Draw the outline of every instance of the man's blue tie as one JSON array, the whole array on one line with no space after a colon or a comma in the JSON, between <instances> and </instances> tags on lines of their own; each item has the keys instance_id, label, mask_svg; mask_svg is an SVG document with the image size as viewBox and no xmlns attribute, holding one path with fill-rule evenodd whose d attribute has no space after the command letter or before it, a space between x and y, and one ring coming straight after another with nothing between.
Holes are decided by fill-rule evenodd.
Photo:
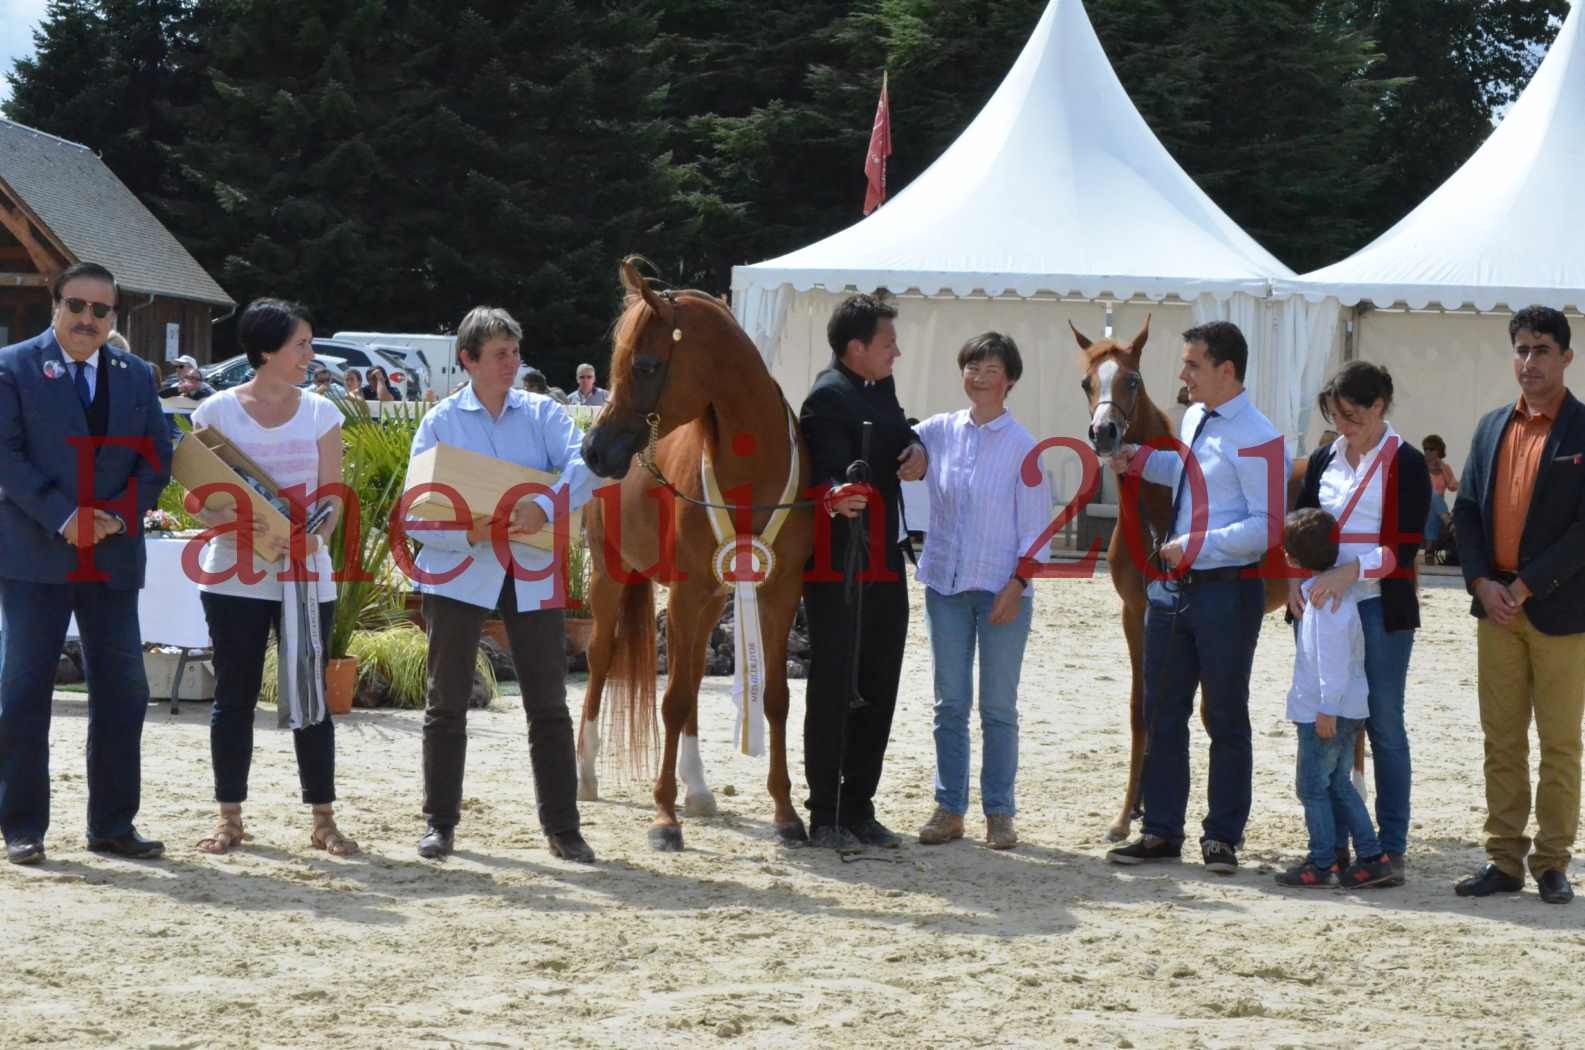
<instances>
[{"instance_id":1,"label":"man's blue tie","mask_svg":"<svg viewBox=\"0 0 1585 1050\"><path fill-rule=\"evenodd\" d=\"M92 396L89 389L86 373L87 362L74 362L76 371L75 378L75 386L76 392L84 409L89 409L92 401Z\"/></svg>"},{"instance_id":2,"label":"man's blue tie","mask_svg":"<svg viewBox=\"0 0 1585 1050\"><path fill-rule=\"evenodd\" d=\"M1185 461L1174 495L1171 523L1168 529L1175 529L1181 502L1185 491L1188 475L1187 462ZM1216 411L1212 410L1205 413L1198 423L1189 443L1189 450L1188 455L1192 456L1193 447L1210 419L1219 415Z\"/></svg>"}]
</instances>

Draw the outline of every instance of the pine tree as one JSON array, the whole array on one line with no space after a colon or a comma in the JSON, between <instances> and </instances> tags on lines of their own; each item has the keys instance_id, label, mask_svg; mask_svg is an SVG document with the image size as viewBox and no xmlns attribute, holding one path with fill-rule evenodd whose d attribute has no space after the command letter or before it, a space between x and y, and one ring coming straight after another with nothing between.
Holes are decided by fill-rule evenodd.
<instances>
[{"instance_id":1,"label":"pine tree","mask_svg":"<svg viewBox=\"0 0 1585 1050\"><path fill-rule=\"evenodd\" d=\"M18 60L8 76L13 91L4 111L10 119L86 145L97 152L124 183L164 218L175 205L168 197L181 191L168 152L184 135L177 114L200 90L196 31L199 6L190 0L52 0L35 35L35 56Z\"/></svg>"}]
</instances>

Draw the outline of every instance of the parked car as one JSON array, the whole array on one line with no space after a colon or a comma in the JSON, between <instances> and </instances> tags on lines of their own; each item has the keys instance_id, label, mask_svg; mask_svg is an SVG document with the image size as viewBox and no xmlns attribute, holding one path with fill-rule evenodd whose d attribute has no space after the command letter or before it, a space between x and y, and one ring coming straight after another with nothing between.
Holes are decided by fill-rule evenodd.
<instances>
[{"instance_id":1,"label":"parked car","mask_svg":"<svg viewBox=\"0 0 1585 1050\"><path fill-rule=\"evenodd\" d=\"M417 369L410 367L402 355L393 353L386 347L328 338L317 338L312 341L316 352L344 360L344 367L356 368L366 381L369 369L376 366L383 368L393 387L406 400L420 400L425 388L422 375Z\"/></svg>"},{"instance_id":2,"label":"parked car","mask_svg":"<svg viewBox=\"0 0 1585 1050\"><path fill-rule=\"evenodd\" d=\"M438 399L445 397L456 382L466 378L466 374L455 362L455 335L413 334L343 331L335 333L332 340L338 345L354 343L400 357L410 372L420 372L421 386L420 395L433 390Z\"/></svg>"},{"instance_id":3,"label":"parked car","mask_svg":"<svg viewBox=\"0 0 1585 1050\"><path fill-rule=\"evenodd\" d=\"M240 385L253 377L254 370L245 355L238 355L219 362L200 367L200 371L205 381L218 392ZM312 385L312 376L321 367L328 369L332 375L332 387L345 394L343 377L348 364L340 357L317 353L307 371L307 378L301 386L308 387ZM161 393L175 390L176 381L174 377L162 386Z\"/></svg>"}]
</instances>

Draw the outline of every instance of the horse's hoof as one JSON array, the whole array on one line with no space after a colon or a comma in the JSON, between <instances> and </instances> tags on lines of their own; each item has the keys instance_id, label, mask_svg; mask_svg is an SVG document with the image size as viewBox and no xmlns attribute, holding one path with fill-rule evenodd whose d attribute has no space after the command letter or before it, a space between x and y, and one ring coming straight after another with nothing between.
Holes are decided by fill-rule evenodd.
<instances>
[{"instance_id":1,"label":"horse's hoof","mask_svg":"<svg viewBox=\"0 0 1585 1050\"><path fill-rule=\"evenodd\" d=\"M801 819L795 817L791 822L776 824L776 831L779 841L785 846L799 846L807 844L808 838L806 827Z\"/></svg>"},{"instance_id":2,"label":"horse's hoof","mask_svg":"<svg viewBox=\"0 0 1585 1050\"><path fill-rule=\"evenodd\" d=\"M652 850L663 852L680 852L684 848L682 830L680 826L669 825L651 826L648 832L648 839L649 845Z\"/></svg>"},{"instance_id":3,"label":"horse's hoof","mask_svg":"<svg viewBox=\"0 0 1585 1050\"><path fill-rule=\"evenodd\" d=\"M685 796L684 805L684 815L691 817L715 817L718 813L718 807L714 793L707 791L695 794L691 793Z\"/></svg>"},{"instance_id":4,"label":"horse's hoof","mask_svg":"<svg viewBox=\"0 0 1585 1050\"><path fill-rule=\"evenodd\" d=\"M1131 829L1131 822L1116 823L1109 827L1105 835L1106 840L1113 843L1125 841L1129 838Z\"/></svg>"},{"instance_id":5,"label":"horse's hoof","mask_svg":"<svg viewBox=\"0 0 1585 1050\"><path fill-rule=\"evenodd\" d=\"M599 800L597 779L592 777L586 779L580 777L577 783L576 800L580 802L593 802Z\"/></svg>"}]
</instances>

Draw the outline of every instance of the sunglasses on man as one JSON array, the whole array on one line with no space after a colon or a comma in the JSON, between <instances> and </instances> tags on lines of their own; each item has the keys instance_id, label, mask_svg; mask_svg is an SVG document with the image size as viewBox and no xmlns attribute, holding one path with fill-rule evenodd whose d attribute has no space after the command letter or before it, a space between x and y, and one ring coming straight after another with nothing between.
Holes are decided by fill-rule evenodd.
<instances>
[{"instance_id":1,"label":"sunglasses on man","mask_svg":"<svg viewBox=\"0 0 1585 1050\"><path fill-rule=\"evenodd\" d=\"M91 308L92 315L95 319L103 320L114 310L114 306L98 302L90 302L80 298L71 297L63 300L64 304L69 312L75 315L81 315L86 308Z\"/></svg>"}]
</instances>

